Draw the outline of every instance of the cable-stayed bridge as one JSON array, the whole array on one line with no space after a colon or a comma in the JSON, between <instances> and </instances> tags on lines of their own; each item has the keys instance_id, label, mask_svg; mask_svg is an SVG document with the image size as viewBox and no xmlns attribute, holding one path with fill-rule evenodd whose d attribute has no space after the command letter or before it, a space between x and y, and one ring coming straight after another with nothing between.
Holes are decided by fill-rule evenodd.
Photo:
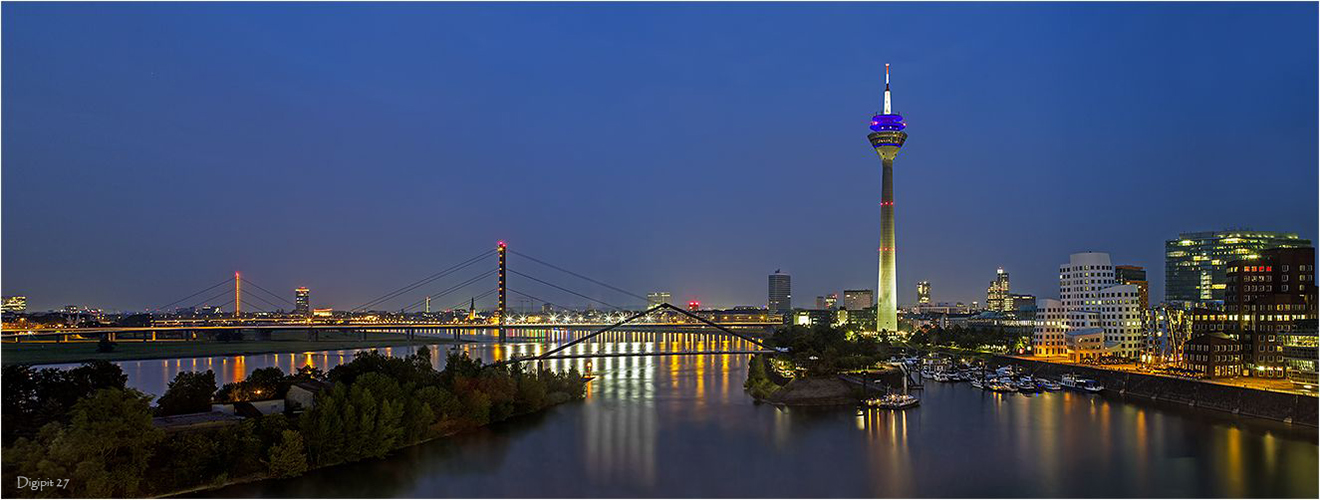
<instances>
[{"instance_id":1,"label":"cable-stayed bridge","mask_svg":"<svg viewBox=\"0 0 1320 500\"><path fill-rule=\"evenodd\" d=\"M4 342L92 342L106 336L115 341L185 341L205 339L224 332L262 334L279 331L305 332L309 340L318 339L321 332L349 332L366 341L379 334L406 335L408 339L444 338L462 341L487 340L552 342L551 337L560 336L569 342L537 356L538 360L631 355L582 349L581 343L601 339L606 332L630 331L711 333L740 341L740 347L709 351L653 351L653 355L752 353L765 350L758 337L782 323L779 317L764 310L740 311L692 312L667 304L652 304L640 312L616 304L637 301L649 302L648 298L535 257L510 250L502 241L496 247L385 293L347 311L324 316L275 293L239 273L150 310L194 312L201 308L210 314L160 314L141 324L110 326L6 328L0 335ZM586 300L586 312L565 309L532 293ZM540 313L512 311L507 306L510 294L544 305ZM529 265L512 270L508 265L510 253ZM454 304L442 309L432 309L432 303ZM509 286L510 281L520 282L518 290ZM476 307L479 302L487 303L486 309ZM284 312L287 306L296 313ZM595 292L581 290L583 285Z\"/></svg>"}]
</instances>

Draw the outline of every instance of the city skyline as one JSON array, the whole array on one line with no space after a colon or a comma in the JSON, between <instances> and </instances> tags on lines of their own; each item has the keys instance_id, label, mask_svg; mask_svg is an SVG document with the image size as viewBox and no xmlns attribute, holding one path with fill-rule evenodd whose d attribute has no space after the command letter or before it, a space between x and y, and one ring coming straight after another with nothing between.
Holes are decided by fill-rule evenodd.
<instances>
[{"instance_id":1,"label":"city skyline","mask_svg":"<svg viewBox=\"0 0 1320 500\"><path fill-rule=\"evenodd\" d=\"M76 304L134 311L168 301L239 271L277 292L308 285L318 306L351 307L490 247L498 240L637 293L670 289L675 301L699 300L709 306L756 305L765 299L764 276L777 268L793 276L799 297L874 287L875 193L880 177L873 155L856 137L860 112L877 111L886 60L902 75L900 112L921 130L897 170L899 304L914 304L918 280L934 284L933 302L970 302L984 296L985 277L1001 266L1013 274L1013 293L1051 294L1059 256L1094 250L1148 270L1151 297L1164 297L1164 242L1183 233L1240 227L1292 233L1316 242L1314 88L1316 55L1312 6L975 6L843 5L813 7L619 6L594 11L529 6L530 15L497 6L401 6L386 12L349 4L330 10L269 5L267 19L249 27L242 8L224 5L83 7L4 5L5 147L3 154L4 295L26 295L34 311ZM892 16L893 37L881 51L865 51L869 22ZM1212 190L1245 174L1264 186L1221 203ZM1248 148L1204 148L1231 116ZM533 16L549 13L581 33L566 36ZM769 36L791 23L807 35L800 40ZM1002 27L980 25L986 11L1003 19ZM1190 53L1168 68L1161 54ZM177 46L159 47L152 36L177 38ZM1058 42L1049 48L1034 45L1042 35ZM1170 26L1171 17L1198 21Z\"/></svg>"}]
</instances>

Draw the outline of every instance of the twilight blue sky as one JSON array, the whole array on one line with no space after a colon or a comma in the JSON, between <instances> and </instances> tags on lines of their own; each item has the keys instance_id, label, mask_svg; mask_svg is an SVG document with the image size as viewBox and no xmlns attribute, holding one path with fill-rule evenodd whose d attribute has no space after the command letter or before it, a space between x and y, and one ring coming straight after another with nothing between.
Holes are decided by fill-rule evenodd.
<instances>
[{"instance_id":1,"label":"twilight blue sky","mask_svg":"<svg viewBox=\"0 0 1320 500\"><path fill-rule=\"evenodd\" d=\"M310 285L316 306L350 307L508 240L516 250L634 291L665 290L712 305L765 304L767 274L779 267L793 276L795 306L834 290L875 287L880 163L865 141L867 119L879 106L883 63L892 62L895 109L907 117L910 137L895 169L901 302L914 301L916 280L931 280L936 301L981 300L997 265L1011 272L1014 292L1056 296L1056 268L1073 251L1109 251L1116 262L1148 266L1155 299L1163 296L1163 241L1183 232L1242 227L1317 235L1317 8L1315 4L481 4L8 4L3 5L3 294L26 294L36 310L76 303L123 310L158 306L242 271L254 282L282 294ZM510 266L619 304L634 302L513 257ZM515 276L510 287L565 304L584 302ZM494 287L491 279L438 301L442 308ZM480 272L472 268L424 290L435 291ZM421 296L420 291L385 306L399 308Z\"/></svg>"}]
</instances>

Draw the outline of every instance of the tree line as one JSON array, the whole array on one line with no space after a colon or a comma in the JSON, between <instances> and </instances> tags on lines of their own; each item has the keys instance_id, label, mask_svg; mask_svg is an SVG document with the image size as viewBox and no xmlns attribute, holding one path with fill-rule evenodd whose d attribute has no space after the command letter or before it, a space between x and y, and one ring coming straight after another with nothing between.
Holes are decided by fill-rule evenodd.
<instances>
[{"instance_id":1,"label":"tree line","mask_svg":"<svg viewBox=\"0 0 1320 500\"><path fill-rule=\"evenodd\" d=\"M222 485L238 479L297 476L310 469L383 456L396 449L585 396L585 379L574 369L564 373L525 369L519 364L488 366L464 353L449 353L444 371L432 369L429 350L423 348L405 359L367 351L325 373L308 365L289 375L276 368L257 369L246 380L217 387L213 371L179 373L153 407L151 396L125 386L127 378L117 365L98 360L69 370L6 366L3 373L3 455L4 495L28 497L142 497ZM298 413L265 415L222 427L178 432L169 435L152 423L152 418L210 411L212 403L250 401L283 398L292 385L312 381L325 383L313 406ZM35 478L69 478L68 488L46 488L40 491L18 490L16 476Z\"/></svg>"}]
</instances>

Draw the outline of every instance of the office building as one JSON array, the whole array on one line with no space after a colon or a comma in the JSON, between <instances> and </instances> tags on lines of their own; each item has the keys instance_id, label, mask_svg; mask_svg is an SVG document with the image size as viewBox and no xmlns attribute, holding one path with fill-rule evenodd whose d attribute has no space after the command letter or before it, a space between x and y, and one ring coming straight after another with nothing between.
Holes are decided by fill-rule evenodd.
<instances>
[{"instance_id":1,"label":"office building","mask_svg":"<svg viewBox=\"0 0 1320 500\"><path fill-rule=\"evenodd\" d=\"M848 327L854 331L870 331L876 325L876 309L873 305L862 309L845 309L846 315L840 316L840 318Z\"/></svg>"},{"instance_id":2,"label":"office building","mask_svg":"<svg viewBox=\"0 0 1320 500\"><path fill-rule=\"evenodd\" d=\"M295 300L294 315L306 317L311 316L310 297L310 293L308 287L299 287L295 289ZM427 302L429 311L429 296Z\"/></svg>"},{"instance_id":3,"label":"office building","mask_svg":"<svg viewBox=\"0 0 1320 500\"><path fill-rule=\"evenodd\" d=\"M877 291L876 332L898 332L895 228L893 182L893 164L908 135L904 130L906 126L902 116L892 111L889 83L889 64L885 64L885 87L882 112L872 117L868 140L882 162L882 169L880 239Z\"/></svg>"},{"instance_id":4,"label":"office building","mask_svg":"<svg viewBox=\"0 0 1320 500\"><path fill-rule=\"evenodd\" d=\"M837 308L838 302L838 293L831 293L825 297L824 304L826 309L832 310Z\"/></svg>"},{"instance_id":5,"label":"office building","mask_svg":"<svg viewBox=\"0 0 1320 500\"><path fill-rule=\"evenodd\" d=\"M1213 378L1239 376L1241 369L1243 356L1242 349L1242 344L1224 335L1214 334L1203 334L1188 340L1184 346L1184 367L1202 377Z\"/></svg>"},{"instance_id":6,"label":"office building","mask_svg":"<svg viewBox=\"0 0 1320 500\"><path fill-rule=\"evenodd\" d=\"M1103 356L1137 359L1144 343L1143 324L1143 312L1138 304L1139 292L1136 285L1118 284L1114 278L1114 270L1107 253L1095 252L1072 253L1069 263L1060 266L1060 300L1044 299L1037 301L1036 321L1033 336L1033 353L1038 356L1067 356L1074 361L1082 361Z\"/></svg>"},{"instance_id":7,"label":"office building","mask_svg":"<svg viewBox=\"0 0 1320 500\"><path fill-rule=\"evenodd\" d=\"M1302 323L1297 331L1283 334L1282 351L1286 366L1286 378L1297 388L1314 392L1320 385L1317 370L1318 361L1317 338L1317 321L1311 320Z\"/></svg>"},{"instance_id":8,"label":"office building","mask_svg":"<svg viewBox=\"0 0 1320 500\"><path fill-rule=\"evenodd\" d=\"M790 315L786 316L785 322L794 325L807 327L828 326L832 325L835 319L835 315L830 311L822 309L808 309L795 311Z\"/></svg>"},{"instance_id":9,"label":"office building","mask_svg":"<svg viewBox=\"0 0 1320 500\"><path fill-rule=\"evenodd\" d=\"M844 290L844 308L851 311L867 309L875 305L874 291L866 289L860 290Z\"/></svg>"},{"instance_id":10,"label":"office building","mask_svg":"<svg viewBox=\"0 0 1320 500\"><path fill-rule=\"evenodd\" d=\"M1034 295L1022 294L1010 294L1009 300L1011 304L1011 308L1009 312L1019 319L1034 319L1036 311L1037 305L1036 297Z\"/></svg>"},{"instance_id":11,"label":"office building","mask_svg":"<svg viewBox=\"0 0 1320 500\"><path fill-rule=\"evenodd\" d=\"M917 284L917 299L918 305L931 303L930 281L919 281Z\"/></svg>"},{"instance_id":12,"label":"office building","mask_svg":"<svg viewBox=\"0 0 1320 500\"><path fill-rule=\"evenodd\" d=\"M1224 230L1226 231L1183 233L1177 239L1165 241L1165 302L1174 303L1189 308L1197 304L1224 300L1224 290L1227 285L1225 269L1229 261L1257 258L1264 249L1277 248L1310 247L1312 242L1301 238L1295 233L1272 232L1243 230Z\"/></svg>"},{"instance_id":13,"label":"office building","mask_svg":"<svg viewBox=\"0 0 1320 500\"><path fill-rule=\"evenodd\" d=\"M668 303L672 304L672 294L669 292L652 292L647 294L648 309L664 304Z\"/></svg>"},{"instance_id":14,"label":"office building","mask_svg":"<svg viewBox=\"0 0 1320 500\"><path fill-rule=\"evenodd\" d=\"M791 277L777 270L774 274L769 275L768 282L768 309L773 313L786 313L792 309L791 292Z\"/></svg>"},{"instance_id":15,"label":"office building","mask_svg":"<svg viewBox=\"0 0 1320 500\"><path fill-rule=\"evenodd\" d=\"M1009 274L1004 271L1003 268L998 268L995 279L991 283L987 291L986 309L990 311L1007 313L1013 311L1013 304L1010 293Z\"/></svg>"},{"instance_id":16,"label":"office building","mask_svg":"<svg viewBox=\"0 0 1320 500\"><path fill-rule=\"evenodd\" d=\"M1121 284L1129 284L1137 286L1140 294L1139 303L1143 310L1149 309L1149 286L1144 268L1140 266L1126 265L1115 266L1115 281Z\"/></svg>"},{"instance_id":17,"label":"office building","mask_svg":"<svg viewBox=\"0 0 1320 500\"><path fill-rule=\"evenodd\" d=\"M26 313L27 307L27 300L26 296L4 296L2 306L0 306L0 312L7 313L21 314Z\"/></svg>"},{"instance_id":18,"label":"office building","mask_svg":"<svg viewBox=\"0 0 1320 500\"><path fill-rule=\"evenodd\" d=\"M1244 345L1243 363L1250 376L1272 378L1285 378L1287 364L1282 353L1286 335L1301 330L1299 326L1317 318L1315 267L1315 248L1278 248L1262 250L1257 258L1230 261L1226 267L1225 307L1223 312L1227 319L1221 332Z\"/></svg>"}]
</instances>

